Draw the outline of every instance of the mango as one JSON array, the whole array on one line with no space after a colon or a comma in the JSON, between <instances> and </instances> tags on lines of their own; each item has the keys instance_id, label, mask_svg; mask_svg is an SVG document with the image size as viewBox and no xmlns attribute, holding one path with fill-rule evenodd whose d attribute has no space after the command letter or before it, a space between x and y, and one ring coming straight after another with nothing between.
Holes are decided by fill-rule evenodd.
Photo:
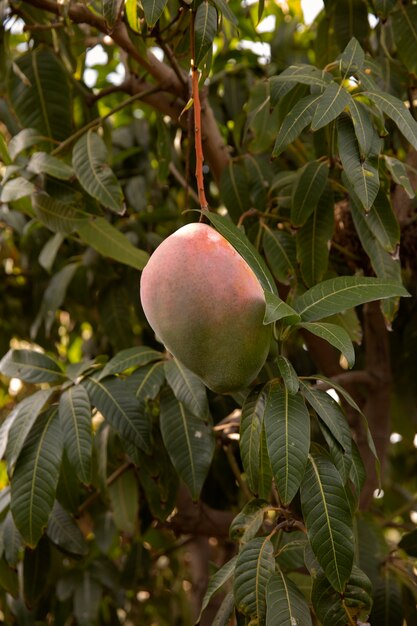
<instances>
[{"instance_id":1,"label":"mango","mask_svg":"<svg viewBox=\"0 0 417 626\"><path fill-rule=\"evenodd\" d=\"M140 285L140 298L145 315L156 336L181 363L201 378L208 388L219 393L232 392L246 387L256 378L268 355L271 338L271 327L262 325L265 309L265 299L262 287L252 269L225 238L210 226L202 223L192 223L182 227L164 240L151 256L142 273Z\"/></svg>"}]
</instances>

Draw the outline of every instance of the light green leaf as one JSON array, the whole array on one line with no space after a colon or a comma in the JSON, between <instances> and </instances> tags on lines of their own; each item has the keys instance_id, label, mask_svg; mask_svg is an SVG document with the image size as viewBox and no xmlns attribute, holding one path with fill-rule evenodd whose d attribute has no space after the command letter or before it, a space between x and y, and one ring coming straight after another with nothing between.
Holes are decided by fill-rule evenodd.
<instances>
[{"instance_id":1,"label":"light green leaf","mask_svg":"<svg viewBox=\"0 0 417 626\"><path fill-rule=\"evenodd\" d=\"M203 599L199 616L196 623L200 622L201 616L211 599L232 576L234 571L237 559L237 555L229 560L212 575L209 580L205 594Z\"/></svg>"},{"instance_id":2,"label":"light green leaf","mask_svg":"<svg viewBox=\"0 0 417 626\"><path fill-rule=\"evenodd\" d=\"M194 25L195 43L195 56L194 62L197 68L204 58L211 47L217 32L217 9L206 0L204 0L198 7L196 12Z\"/></svg>"},{"instance_id":3,"label":"light green leaf","mask_svg":"<svg viewBox=\"0 0 417 626\"><path fill-rule=\"evenodd\" d=\"M229 533L232 540L243 544L252 539L257 534L263 523L265 512L272 507L268 502L262 499L253 499L248 502L245 505L232 522L230 526Z\"/></svg>"},{"instance_id":4,"label":"light green leaf","mask_svg":"<svg viewBox=\"0 0 417 626\"><path fill-rule=\"evenodd\" d=\"M317 205L322 194L326 186L329 172L329 167L326 161L310 161L300 170L293 191L291 209L291 221L294 226L302 226L311 214Z\"/></svg>"},{"instance_id":5,"label":"light green leaf","mask_svg":"<svg viewBox=\"0 0 417 626\"><path fill-rule=\"evenodd\" d=\"M180 362L174 358L164 363L166 379L178 401L182 403L187 409L197 417L204 419L207 418L209 411L206 388L204 384L199 377L189 370Z\"/></svg>"},{"instance_id":6,"label":"light green leaf","mask_svg":"<svg viewBox=\"0 0 417 626\"><path fill-rule=\"evenodd\" d=\"M167 0L142 0L142 5L145 18L148 27L153 28L158 20L161 16L167 3Z\"/></svg>"},{"instance_id":7,"label":"light green leaf","mask_svg":"<svg viewBox=\"0 0 417 626\"><path fill-rule=\"evenodd\" d=\"M235 601L239 611L248 616L256 618L261 624L265 618L266 608L266 586L269 579L275 568L274 550L273 545L269 537L255 537L244 545L238 556L235 569L234 590Z\"/></svg>"},{"instance_id":8,"label":"light green leaf","mask_svg":"<svg viewBox=\"0 0 417 626\"><path fill-rule=\"evenodd\" d=\"M271 102L272 106L276 106L281 98L298 84L305 84L316 88L318 87L324 90L332 81L332 76L323 70L320 70L314 66L303 64L291 65L284 70L279 76L275 76L270 79L270 86Z\"/></svg>"},{"instance_id":9,"label":"light green leaf","mask_svg":"<svg viewBox=\"0 0 417 626\"><path fill-rule=\"evenodd\" d=\"M307 330L313 334L324 339L333 346L337 348L345 357L348 363L349 367L353 367L355 360L355 351L351 340L345 329L336 324L325 322L312 322L308 323L302 323L298 326Z\"/></svg>"},{"instance_id":10,"label":"light green leaf","mask_svg":"<svg viewBox=\"0 0 417 626\"><path fill-rule=\"evenodd\" d=\"M88 394L85 388L80 385L69 387L61 396L59 403L59 417L66 451L68 459L81 481L87 485L91 482L92 431L91 415L91 408Z\"/></svg>"},{"instance_id":11,"label":"light green leaf","mask_svg":"<svg viewBox=\"0 0 417 626\"><path fill-rule=\"evenodd\" d=\"M372 604L372 586L370 581L364 572L354 565L351 576L342 595L333 588L323 573L319 573L313 582L312 595L312 600L315 611L322 624L332 624L332 626L344 626L353 620L356 623L362 623L367 620ZM379 621L371 622L382 626L383 622Z\"/></svg>"},{"instance_id":12,"label":"light green leaf","mask_svg":"<svg viewBox=\"0 0 417 626\"><path fill-rule=\"evenodd\" d=\"M266 590L267 611L266 616L266 626L312 626L312 622L309 607L303 594L292 580L284 575L280 568L269 579Z\"/></svg>"},{"instance_id":13,"label":"light green leaf","mask_svg":"<svg viewBox=\"0 0 417 626\"><path fill-rule=\"evenodd\" d=\"M19 154L28 148L45 141L46 137L40 134L36 129L30 128L25 128L13 136L8 145L8 148L11 159L14 161Z\"/></svg>"},{"instance_id":14,"label":"light green leaf","mask_svg":"<svg viewBox=\"0 0 417 626\"><path fill-rule=\"evenodd\" d=\"M399 2L397 4L398 10L391 12L391 20L394 40L399 58L411 74L417 75L417 61L415 53L417 42L417 6L413 5L406 6Z\"/></svg>"},{"instance_id":15,"label":"light green leaf","mask_svg":"<svg viewBox=\"0 0 417 626\"><path fill-rule=\"evenodd\" d=\"M0 198L0 202L6 203L13 202L19 199L30 195L34 192L35 188L34 184L25 178L20 176L9 180L4 184L2 186Z\"/></svg>"},{"instance_id":16,"label":"light green leaf","mask_svg":"<svg viewBox=\"0 0 417 626\"><path fill-rule=\"evenodd\" d=\"M365 59L365 55L364 51L356 38L352 37L343 52L339 58L341 66L342 71L344 72L345 78L347 78L358 69L362 69Z\"/></svg>"},{"instance_id":17,"label":"light green leaf","mask_svg":"<svg viewBox=\"0 0 417 626\"><path fill-rule=\"evenodd\" d=\"M316 94L306 96L299 101L285 118L278 133L273 150L272 155L276 157L291 143L296 139L311 121L321 96Z\"/></svg>"},{"instance_id":18,"label":"light green leaf","mask_svg":"<svg viewBox=\"0 0 417 626\"><path fill-rule=\"evenodd\" d=\"M284 505L288 505L294 498L300 486L305 471L310 443L310 417L302 397L298 394L290 395L287 389L273 383L268 386L268 395L266 399L264 420L268 450L276 486L281 500Z\"/></svg>"},{"instance_id":19,"label":"light green leaf","mask_svg":"<svg viewBox=\"0 0 417 626\"><path fill-rule=\"evenodd\" d=\"M125 0L125 12L128 23L131 29L136 33L141 35L140 13L138 12L139 6L136 0Z\"/></svg>"},{"instance_id":20,"label":"light green leaf","mask_svg":"<svg viewBox=\"0 0 417 626\"><path fill-rule=\"evenodd\" d=\"M332 82L326 88L317 104L311 124L311 130L316 131L327 125L339 116L349 104L352 98L348 91L345 90L342 85Z\"/></svg>"},{"instance_id":21,"label":"light green leaf","mask_svg":"<svg viewBox=\"0 0 417 626\"><path fill-rule=\"evenodd\" d=\"M407 194L409 198L415 198L415 192L413 188L408 175L406 166L399 160L393 157L387 155L383 155L386 165L392 176L395 182L403 187Z\"/></svg>"},{"instance_id":22,"label":"light green leaf","mask_svg":"<svg viewBox=\"0 0 417 626\"><path fill-rule=\"evenodd\" d=\"M108 155L106 146L102 138L96 133L89 129L75 144L73 150L72 165L79 180L84 189L104 206L118 214L124 214L123 195L121 187L113 172L108 164Z\"/></svg>"},{"instance_id":23,"label":"light green leaf","mask_svg":"<svg viewBox=\"0 0 417 626\"><path fill-rule=\"evenodd\" d=\"M115 379L109 379L102 382L90 376L84 383L92 403L103 415L110 425L118 432L121 437L122 441L130 442L143 451L149 453L150 451L150 425L148 416L144 413L139 401L128 387L123 380Z\"/></svg>"},{"instance_id":24,"label":"light green leaf","mask_svg":"<svg viewBox=\"0 0 417 626\"><path fill-rule=\"evenodd\" d=\"M116 527L122 532L132 536L137 529L139 516L139 486L135 474L132 469L120 475L108 488L109 497L114 520Z\"/></svg>"},{"instance_id":25,"label":"light green leaf","mask_svg":"<svg viewBox=\"0 0 417 626\"><path fill-rule=\"evenodd\" d=\"M55 494L58 481L62 454L62 438L56 407L45 412L38 418L27 439L15 467L11 490L11 509L16 525L25 541L30 547L34 548L38 542L47 523L55 498Z\"/></svg>"},{"instance_id":26,"label":"light green leaf","mask_svg":"<svg viewBox=\"0 0 417 626\"><path fill-rule=\"evenodd\" d=\"M362 96L366 96L375 104L389 117L393 120L401 132L415 149L417 149L417 122L412 116L409 110L399 98L385 92L367 91L361 94Z\"/></svg>"},{"instance_id":27,"label":"light green leaf","mask_svg":"<svg viewBox=\"0 0 417 626\"><path fill-rule=\"evenodd\" d=\"M60 233L56 233L50 237L43 247L39 255L38 260L40 265L49 273L51 273L52 267L55 261L58 251L64 240L64 236Z\"/></svg>"},{"instance_id":28,"label":"light green leaf","mask_svg":"<svg viewBox=\"0 0 417 626\"><path fill-rule=\"evenodd\" d=\"M378 192L380 184L377 166L377 162L373 156L363 159L361 158L353 124L349 117L346 115L340 117L338 121L338 142L339 152L345 174L353 188L366 210L370 209Z\"/></svg>"},{"instance_id":29,"label":"light green leaf","mask_svg":"<svg viewBox=\"0 0 417 626\"><path fill-rule=\"evenodd\" d=\"M99 217L84 222L77 226L77 231L83 241L104 256L109 257L119 262L140 270L144 268L150 256L144 251L136 248L122 232L113 226L104 218Z\"/></svg>"},{"instance_id":30,"label":"light green leaf","mask_svg":"<svg viewBox=\"0 0 417 626\"><path fill-rule=\"evenodd\" d=\"M352 572L354 553L354 540L351 513L341 477L332 463L326 457L309 455L306 473L301 486L301 504L309 540L314 553L324 571L327 578L335 590L342 592Z\"/></svg>"},{"instance_id":31,"label":"light green leaf","mask_svg":"<svg viewBox=\"0 0 417 626\"><path fill-rule=\"evenodd\" d=\"M164 357L162 353L146 346L139 346L125 349L119 352L108 362L100 373L98 379L100 380L108 376L120 373L134 367L140 367L157 360L161 360Z\"/></svg>"},{"instance_id":32,"label":"light green leaf","mask_svg":"<svg viewBox=\"0 0 417 626\"><path fill-rule=\"evenodd\" d=\"M216 228L229 242L245 260L254 272L265 291L269 291L277 295L277 288L274 280L266 264L261 256L256 249L244 234L229 220L222 216L212 212L205 212L204 214Z\"/></svg>"},{"instance_id":33,"label":"light green leaf","mask_svg":"<svg viewBox=\"0 0 417 626\"><path fill-rule=\"evenodd\" d=\"M44 152L35 152L30 159L27 167L28 171L38 174L47 174L58 179L67 180L74 176L74 172L71 166L56 157Z\"/></svg>"},{"instance_id":34,"label":"light green leaf","mask_svg":"<svg viewBox=\"0 0 417 626\"><path fill-rule=\"evenodd\" d=\"M26 349L10 349L4 356L0 362L0 372L6 376L13 378L19 378L27 382L36 384L45 382L54 383L62 383L66 378L58 363L44 353Z\"/></svg>"},{"instance_id":35,"label":"light green leaf","mask_svg":"<svg viewBox=\"0 0 417 626\"><path fill-rule=\"evenodd\" d=\"M291 324L297 323L300 318L296 311L282 300L276 294L269 291L265 291L266 308L263 323L265 325L272 323L281 319L286 318L286 323Z\"/></svg>"},{"instance_id":36,"label":"light green leaf","mask_svg":"<svg viewBox=\"0 0 417 626\"><path fill-rule=\"evenodd\" d=\"M173 464L179 475L188 487L191 493L193 500L197 500L201 491L211 463L215 445L211 424L204 420L193 415L175 398L171 391L167 389L161 396L160 415L160 426L164 443Z\"/></svg>"},{"instance_id":37,"label":"light green leaf","mask_svg":"<svg viewBox=\"0 0 417 626\"><path fill-rule=\"evenodd\" d=\"M272 230L268 227L264 225L263 244L264 251L269 265L276 279L283 284L289 284L289 279L295 275L295 268L297 263L296 256L295 238L289 232L282 230Z\"/></svg>"},{"instance_id":38,"label":"light green leaf","mask_svg":"<svg viewBox=\"0 0 417 626\"><path fill-rule=\"evenodd\" d=\"M259 493L260 450L262 430L267 392L264 390L254 389L248 396L243 405L240 424L240 452L242 462L249 488L255 494Z\"/></svg>"},{"instance_id":39,"label":"light green leaf","mask_svg":"<svg viewBox=\"0 0 417 626\"><path fill-rule=\"evenodd\" d=\"M66 235L71 233L83 224L87 222L88 217L72 205L66 204L42 192L37 192L32 195L32 205L39 220L48 228L54 232Z\"/></svg>"},{"instance_id":40,"label":"light green leaf","mask_svg":"<svg viewBox=\"0 0 417 626\"><path fill-rule=\"evenodd\" d=\"M79 556L86 556L88 553L88 546L81 531L71 515L67 512L56 499L49 518L46 533L50 540L65 551L71 554Z\"/></svg>"},{"instance_id":41,"label":"light green leaf","mask_svg":"<svg viewBox=\"0 0 417 626\"><path fill-rule=\"evenodd\" d=\"M299 389L299 380L296 372L290 361L285 357L279 354L276 360L282 378L287 389L289 394L293 395L297 393Z\"/></svg>"},{"instance_id":42,"label":"light green leaf","mask_svg":"<svg viewBox=\"0 0 417 626\"><path fill-rule=\"evenodd\" d=\"M300 316L303 322L319 320L329 316L370 301L397 296L409 296L408 292L401 284L386 280L372 277L348 276L341 276L336 278L326 280L313 287L295 300L294 307Z\"/></svg>"}]
</instances>

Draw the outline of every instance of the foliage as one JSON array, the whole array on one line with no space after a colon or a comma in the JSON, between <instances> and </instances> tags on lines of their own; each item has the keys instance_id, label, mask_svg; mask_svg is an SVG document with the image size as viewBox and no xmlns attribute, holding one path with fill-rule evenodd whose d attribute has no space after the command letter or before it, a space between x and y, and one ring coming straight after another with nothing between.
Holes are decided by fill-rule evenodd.
<instances>
[{"instance_id":1,"label":"foliage","mask_svg":"<svg viewBox=\"0 0 417 626\"><path fill-rule=\"evenodd\" d=\"M414 374L416 367L415 299L416 283L415 190L417 186L417 161L415 1L328 0L311 26L304 25L300 2L133 0L84 3L31 0L3 3L0 91L1 223L0 344L0 612L6 624L161 624L313 624L415 624L417 619L415 434L417 421ZM139 276L154 248L179 226L199 218L193 142L202 134L206 193L211 212L202 214L250 264L265 292L265 324L273 324L275 340L266 364L251 388L232 395L216 395L165 351L150 330L139 304ZM195 126L189 76L191 58L201 73L201 128ZM262 42L270 52L260 57L256 46Z\"/></svg>"}]
</instances>

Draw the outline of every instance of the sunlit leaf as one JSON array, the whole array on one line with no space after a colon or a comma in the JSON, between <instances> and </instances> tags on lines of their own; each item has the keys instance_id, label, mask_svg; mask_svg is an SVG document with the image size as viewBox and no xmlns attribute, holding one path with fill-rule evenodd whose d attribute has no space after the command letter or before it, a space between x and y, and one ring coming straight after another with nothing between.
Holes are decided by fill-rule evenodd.
<instances>
[{"instance_id":1,"label":"sunlit leaf","mask_svg":"<svg viewBox=\"0 0 417 626\"><path fill-rule=\"evenodd\" d=\"M323 91L330 83L332 79L330 74L311 65L302 64L298 65L291 65L284 70L279 76L275 76L270 79L270 85L271 103L274 107L283 96L287 93L297 84L301 83L315 87L320 87Z\"/></svg>"},{"instance_id":2,"label":"sunlit leaf","mask_svg":"<svg viewBox=\"0 0 417 626\"><path fill-rule=\"evenodd\" d=\"M6 203L13 202L21 198L31 195L35 191L35 187L33 183L25 178L19 176L9 180L2 185L0 198L1 202Z\"/></svg>"}]
</instances>

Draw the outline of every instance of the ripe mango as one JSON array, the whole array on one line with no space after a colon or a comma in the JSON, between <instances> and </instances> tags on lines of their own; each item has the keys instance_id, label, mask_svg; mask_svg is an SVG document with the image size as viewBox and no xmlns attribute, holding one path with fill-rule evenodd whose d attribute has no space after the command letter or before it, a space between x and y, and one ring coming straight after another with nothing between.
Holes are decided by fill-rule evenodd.
<instances>
[{"instance_id":1,"label":"ripe mango","mask_svg":"<svg viewBox=\"0 0 417 626\"><path fill-rule=\"evenodd\" d=\"M226 393L246 387L256 378L268 355L271 337L271 327L263 325L265 302L263 290L252 269L227 240L210 226L200 223L193 223L182 227L162 242L152 255L141 275L140 296L143 309L150 326L169 351L185 366L199 376L208 387L217 393Z\"/></svg>"}]
</instances>

